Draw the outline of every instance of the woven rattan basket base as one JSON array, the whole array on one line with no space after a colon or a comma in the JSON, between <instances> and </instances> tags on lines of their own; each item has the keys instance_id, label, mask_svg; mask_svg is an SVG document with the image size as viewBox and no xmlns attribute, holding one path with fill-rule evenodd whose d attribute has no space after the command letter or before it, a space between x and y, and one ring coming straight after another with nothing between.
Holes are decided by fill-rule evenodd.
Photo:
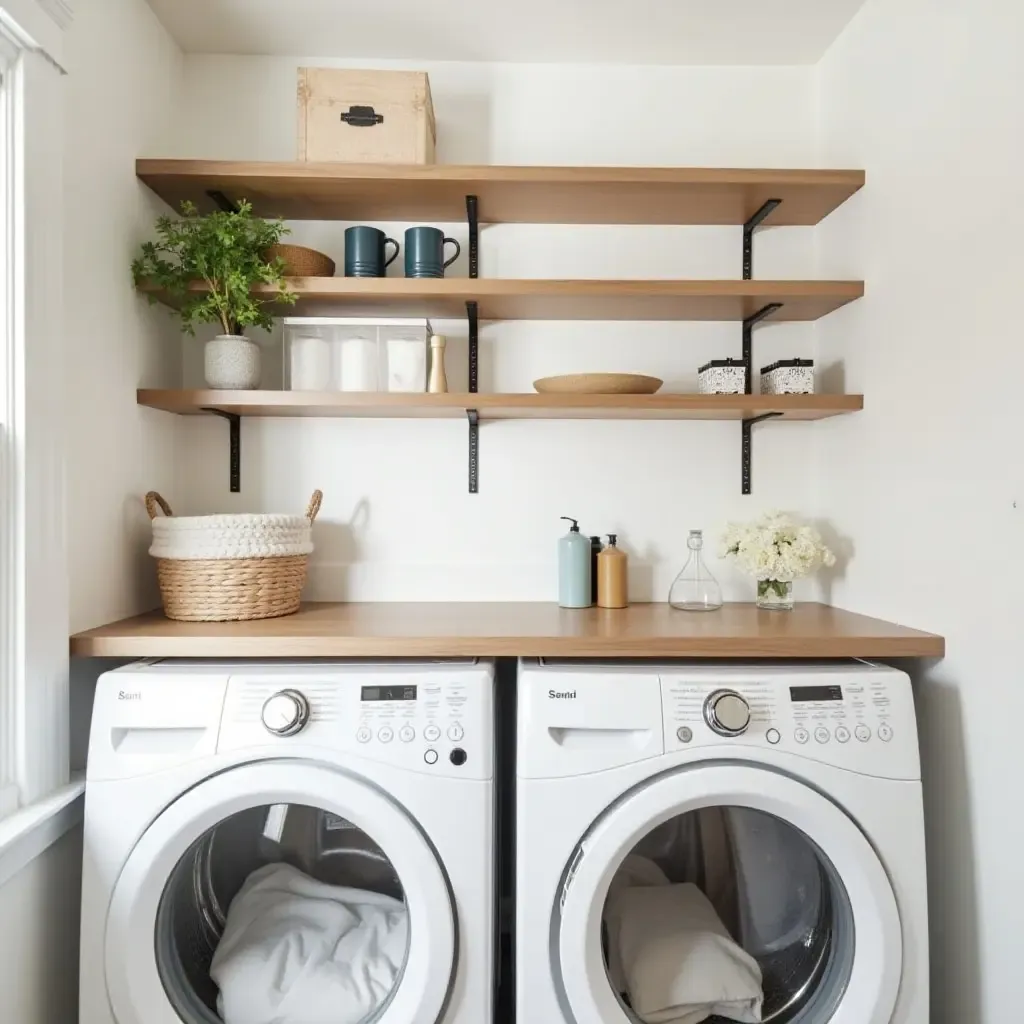
<instances>
[{"instance_id":1,"label":"woven rattan basket base","mask_svg":"<svg viewBox=\"0 0 1024 1024\"><path fill-rule=\"evenodd\" d=\"M174 620L219 622L263 619L288 615L299 610L301 593L307 577L308 555L269 558L193 560L157 559L158 578L166 617Z\"/></svg>"}]
</instances>

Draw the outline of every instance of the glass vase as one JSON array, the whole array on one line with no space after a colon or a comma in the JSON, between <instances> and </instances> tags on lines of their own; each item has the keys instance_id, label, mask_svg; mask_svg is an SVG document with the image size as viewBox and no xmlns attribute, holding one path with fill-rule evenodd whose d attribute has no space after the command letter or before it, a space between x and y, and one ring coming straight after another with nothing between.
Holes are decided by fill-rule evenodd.
<instances>
[{"instance_id":1,"label":"glass vase","mask_svg":"<svg viewBox=\"0 0 1024 1024\"><path fill-rule=\"evenodd\" d=\"M774 580L758 580L757 585L757 596L756 603L759 608L771 610L790 610L794 607L793 590L793 582Z\"/></svg>"},{"instance_id":2,"label":"glass vase","mask_svg":"<svg viewBox=\"0 0 1024 1024\"><path fill-rule=\"evenodd\" d=\"M701 530L691 530L687 542L690 554L687 562L670 587L669 602L672 608L689 611L711 611L721 608L723 602L720 586L705 565L702 556L703 539Z\"/></svg>"}]
</instances>

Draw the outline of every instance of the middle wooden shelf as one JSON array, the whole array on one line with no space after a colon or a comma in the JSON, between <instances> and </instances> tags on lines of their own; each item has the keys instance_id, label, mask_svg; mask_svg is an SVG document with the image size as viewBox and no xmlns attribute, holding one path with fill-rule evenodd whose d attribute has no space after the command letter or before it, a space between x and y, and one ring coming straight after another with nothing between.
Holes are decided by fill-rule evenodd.
<instances>
[{"instance_id":1,"label":"middle wooden shelf","mask_svg":"<svg viewBox=\"0 0 1024 1024\"><path fill-rule=\"evenodd\" d=\"M530 393L496 394L477 393L415 394L335 392L182 390L139 389L137 404L178 414L199 416L212 410L237 416L355 418L464 418L468 409L476 410L481 420L514 419L669 419L742 420L769 415L794 420L816 420L862 410L864 396L843 394L753 395L658 394L643 395L534 394Z\"/></svg>"},{"instance_id":2,"label":"middle wooden shelf","mask_svg":"<svg viewBox=\"0 0 1024 1024\"><path fill-rule=\"evenodd\" d=\"M287 279L289 288L299 296L295 307L282 307L295 315L378 316L424 316L436 318L464 318L467 302L476 302L480 320L742 321L769 306L778 305L770 314L773 321L813 321L864 295L864 283L859 281L759 280L570 280L451 278L440 279L315 277ZM173 305L173 301L145 282L140 287ZM201 293L203 286L197 283L195 290Z\"/></svg>"}]
</instances>

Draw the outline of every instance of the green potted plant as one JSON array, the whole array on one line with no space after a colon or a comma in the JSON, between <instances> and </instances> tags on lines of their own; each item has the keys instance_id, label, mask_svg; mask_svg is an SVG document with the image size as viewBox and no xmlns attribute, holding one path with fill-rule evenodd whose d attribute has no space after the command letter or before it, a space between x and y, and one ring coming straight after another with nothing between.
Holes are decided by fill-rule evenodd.
<instances>
[{"instance_id":1,"label":"green potted plant","mask_svg":"<svg viewBox=\"0 0 1024 1024\"><path fill-rule=\"evenodd\" d=\"M157 241L142 244L140 256L132 262L135 283L148 282L172 299L186 334L194 336L197 324L216 323L224 332L205 344L204 367L207 386L219 389L258 389L261 375L259 343L244 335L246 327L272 328L272 303L293 304L298 297L287 289L282 259L265 259L266 251L290 231L282 221L253 217L251 203L242 200L234 211L219 211L202 215L190 201L181 203L182 217L163 216L156 221ZM150 292L151 303L158 299ZM259 285L260 295L252 294Z\"/></svg>"}]
</instances>

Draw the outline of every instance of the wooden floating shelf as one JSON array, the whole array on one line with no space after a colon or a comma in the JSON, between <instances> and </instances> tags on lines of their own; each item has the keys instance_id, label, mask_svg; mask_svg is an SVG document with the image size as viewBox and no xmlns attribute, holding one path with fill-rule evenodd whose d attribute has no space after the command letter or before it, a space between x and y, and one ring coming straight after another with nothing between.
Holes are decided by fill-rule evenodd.
<instances>
[{"instance_id":1,"label":"wooden floating shelf","mask_svg":"<svg viewBox=\"0 0 1024 1024\"><path fill-rule=\"evenodd\" d=\"M542 394L418 394L270 391L164 390L139 389L137 404L182 415L201 415L211 408L240 416L356 418L451 418L465 420L466 410L477 409L481 421L505 419L662 419L741 420L773 413L792 420L818 420L863 409L862 395L714 395L692 394L621 395Z\"/></svg>"},{"instance_id":2,"label":"wooden floating shelf","mask_svg":"<svg viewBox=\"0 0 1024 1024\"><path fill-rule=\"evenodd\" d=\"M775 302L782 306L770 316L773 321L814 321L865 294L863 281L667 280L565 280L354 278L289 278L288 287L299 295L297 306L278 309L279 313L302 315L375 316L383 315L446 318L465 318L467 301L477 302L479 318L487 320L706 321L742 321ZM140 288L167 300L156 287L144 284ZM205 290L197 283L196 292Z\"/></svg>"},{"instance_id":3,"label":"wooden floating shelf","mask_svg":"<svg viewBox=\"0 0 1024 1024\"><path fill-rule=\"evenodd\" d=\"M290 162L275 163L144 159L136 163L136 175L175 209L186 198L205 210L216 208L208 193L219 193L232 202L248 198L258 215L298 219L373 221L392 220L465 221L467 195L477 196L481 222L504 223L741 225L771 199L783 200L766 221L767 225L815 225L864 185L865 173L854 170L802 170L620 167L616 168L446 165L414 166Z\"/></svg>"},{"instance_id":4,"label":"wooden floating shelf","mask_svg":"<svg viewBox=\"0 0 1024 1024\"><path fill-rule=\"evenodd\" d=\"M726 604L718 613L696 614L674 611L666 604L637 604L621 610L598 609L565 610L553 603L310 603L293 616L252 622L224 623L174 623L158 611L76 634L69 640L72 655L102 657L447 657L470 656L769 658L884 658L944 655L944 638L817 603L800 603L792 612L760 611L752 604Z\"/></svg>"}]
</instances>

